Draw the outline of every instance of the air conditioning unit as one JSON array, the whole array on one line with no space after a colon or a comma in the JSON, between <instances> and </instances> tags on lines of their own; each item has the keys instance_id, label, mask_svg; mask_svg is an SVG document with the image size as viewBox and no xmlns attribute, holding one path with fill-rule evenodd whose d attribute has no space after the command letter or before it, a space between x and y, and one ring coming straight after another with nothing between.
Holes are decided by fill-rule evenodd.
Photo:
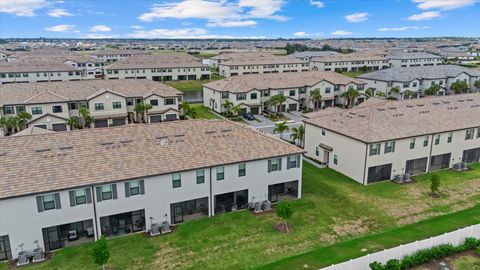
<instances>
[{"instance_id":1,"label":"air conditioning unit","mask_svg":"<svg viewBox=\"0 0 480 270\"><path fill-rule=\"evenodd\" d=\"M30 260L29 262L28 253L25 251L21 251L18 255L18 259L17 266L25 265L29 264Z\"/></svg>"},{"instance_id":2,"label":"air conditioning unit","mask_svg":"<svg viewBox=\"0 0 480 270\"><path fill-rule=\"evenodd\" d=\"M165 222L162 222L161 230L162 234L168 233L172 232L171 231L170 223L167 221L163 221Z\"/></svg>"},{"instance_id":3,"label":"air conditioning unit","mask_svg":"<svg viewBox=\"0 0 480 270\"><path fill-rule=\"evenodd\" d=\"M150 233L151 236L158 235L160 234L160 229L157 223L155 223L151 225L151 229L149 233Z\"/></svg>"},{"instance_id":4,"label":"air conditioning unit","mask_svg":"<svg viewBox=\"0 0 480 270\"><path fill-rule=\"evenodd\" d=\"M257 213L264 211L262 209L262 204L259 202L255 202L254 205L254 212Z\"/></svg>"},{"instance_id":5,"label":"air conditioning unit","mask_svg":"<svg viewBox=\"0 0 480 270\"><path fill-rule=\"evenodd\" d=\"M271 211L272 209L272 205L270 201L268 200L264 200L266 201L263 201L262 207L263 211Z\"/></svg>"},{"instance_id":6,"label":"air conditioning unit","mask_svg":"<svg viewBox=\"0 0 480 270\"><path fill-rule=\"evenodd\" d=\"M45 259L44 257L44 253L42 249L41 248L37 248L33 250L33 262L39 262L44 260Z\"/></svg>"}]
</instances>

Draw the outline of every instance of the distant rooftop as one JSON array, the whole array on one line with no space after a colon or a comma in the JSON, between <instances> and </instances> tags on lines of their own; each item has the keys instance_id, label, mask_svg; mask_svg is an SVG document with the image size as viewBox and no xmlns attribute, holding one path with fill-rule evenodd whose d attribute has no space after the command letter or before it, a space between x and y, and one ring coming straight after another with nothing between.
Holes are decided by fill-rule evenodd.
<instances>
[{"instance_id":1,"label":"distant rooftop","mask_svg":"<svg viewBox=\"0 0 480 270\"><path fill-rule=\"evenodd\" d=\"M108 70L123 69L138 69L161 68L177 68L200 67L206 67L208 65L202 64L201 60L197 58L187 54L175 53L158 53L160 54L144 55L142 54L130 56L128 59L116 62L104 68Z\"/></svg>"},{"instance_id":2,"label":"distant rooftop","mask_svg":"<svg viewBox=\"0 0 480 270\"><path fill-rule=\"evenodd\" d=\"M382 81L386 81L409 82L416 79L438 79L450 77L456 77L463 73L476 77L480 76L480 71L459 66L455 65L438 65L436 66L405 67L398 67L385 69L365 74L358 76L359 79L366 79Z\"/></svg>"}]
</instances>

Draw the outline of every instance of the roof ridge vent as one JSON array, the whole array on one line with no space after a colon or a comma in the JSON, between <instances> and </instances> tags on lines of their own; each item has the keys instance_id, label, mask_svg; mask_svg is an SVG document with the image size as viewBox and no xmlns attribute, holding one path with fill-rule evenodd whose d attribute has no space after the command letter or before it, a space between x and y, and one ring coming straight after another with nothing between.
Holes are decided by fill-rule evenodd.
<instances>
[{"instance_id":1,"label":"roof ridge vent","mask_svg":"<svg viewBox=\"0 0 480 270\"><path fill-rule=\"evenodd\" d=\"M225 128L227 129L222 129L221 132L228 132L233 130L230 128Z\"/></svg>"},{"instance_id":2,"label":"roof ridge vent","mask_svg":"<svg viewBox=\"0 0 480 270\"><path fill-rule=\"evenodd\" d=\"M59 146L59 150L63 150L72 149L73 147L73 145L65 144Z\"/></svg>"},{"instance_id":3,"label":"roof ridge vent","mask_svg":"<svg viewBox=\"0 0 480 270\"><path fill-rule=\"evenodd\" d=\"M113 141L103 141L99 143L102 145L112 145L113 143Z\"/></svg>"},{"instance_id":4,"label":"roof ridge vent","mask_svg":"<svg viewBox=\"0 0 480 270\"><path fill-rule=\"evenodd\" d=\"M186 135L183 133L179 134L176 134L173 136L178 138L179 137L183 137Z\"/></svg>"},{"instance_id":5,"label":"roof ridge vent","mask_svg":"<svg viewBox=\"0 0 480 270\"><path fill-rule=\"evenodd\" d=\"M216 133L216 130L208 130L204 132L207 134L211 134Z\"/></svg>"},{"instance_id":6,"label":"roof ridge vent","mask_svg":"<svg viewBox=\"0 0 480 270\"><path fill-rule=\"evenodd\" d=\"M39 152L46 152L52 150L48 147L39 147L34 149L36 150L34 151Z\"/></svg>"},{"instance_id":7,"label":"roof ridge vent","mask_svg":"<svg viewBox=\"0 0 480 270\"><path fill-rule=\"evenodd\" d=\"M133 142L133 140L128 138L127 138L120 140L120 143L124 144L128 143Z\"/></svg>"}]
</instances>

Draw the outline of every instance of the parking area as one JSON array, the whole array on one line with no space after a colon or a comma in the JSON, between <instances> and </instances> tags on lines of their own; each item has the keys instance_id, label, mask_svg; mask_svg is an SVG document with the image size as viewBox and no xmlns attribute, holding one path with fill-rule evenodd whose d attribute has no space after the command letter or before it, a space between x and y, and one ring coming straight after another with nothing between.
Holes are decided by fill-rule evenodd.
<instances>
[{"instance_id":1,"label":"parking area","mask_svg":"<svg viewBox=\"0 0 480 270\"><path fill-rule=\"evenodd\" d=\"M244 119L243 120L247 123L259 130L263 131L270 134L274 134L275 136L280 137L280 134L275 134L274 131L276 123L273 121L262 115L254 115L255 119L251 121ZM303 125L301 116L301 112L294 112L286 113L286 112L282 114L289 119L286 124L288 126L289 130L283 133L282 137L286 140L290 140L291 133L291 129L299 127L301 125Z\"/></svg>"}]
</instances>

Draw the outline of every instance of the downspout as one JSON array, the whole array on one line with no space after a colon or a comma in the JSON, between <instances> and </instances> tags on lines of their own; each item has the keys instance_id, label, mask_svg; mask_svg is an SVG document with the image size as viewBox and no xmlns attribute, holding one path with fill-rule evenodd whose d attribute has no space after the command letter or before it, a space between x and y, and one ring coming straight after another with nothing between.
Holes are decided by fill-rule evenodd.
<instances>
[{"instance_id":1,"label":"downspout","mask_svg":"<svg viewBox=\"0 0 480 270\"><path fill-rule=\"evenodd\" d=\"M432 153L434 141L434 134L432 134L431 139L429 154L427 161L427 168L426 172L430 172L430 167L431 163Z\"/></svg>"},{"instance_id":2,"label":"downspout","mask_svg":"<svg viewBox=\"0 0 480 270\"><path fill-rule=\"evenodd\" d=\"M96 204L95 190L93 186L91 186L92 198L93 207L94 213L94 217L95 233L96 239L94 240L98 240L99 236L98 225L97 219Z\"/></svg>"},{"instance_id":3,"label":"downspout","mask_svg":"<svg viewBox=\"0 0 480 270\"><path fill-rule=\"evenodd\" d=\"M364 167L363 174L363 185L366 185L366 169L367 165L368 151L368 145L369 144L365 143L365 148L366 146L365 153Z\"/></svg>"},{"instance_id":4,"label":"downspout","mask_svg":"<svg viewBox=\"0 0 480 270\"><path fill-rule=\"evenodd\" d=\"M209 184L209 189L210 205L210 216L212 216L214 215L213 200L212 183L212 167L210 167L209 180L210 183Z\"/></svg>"}]
</instances>

